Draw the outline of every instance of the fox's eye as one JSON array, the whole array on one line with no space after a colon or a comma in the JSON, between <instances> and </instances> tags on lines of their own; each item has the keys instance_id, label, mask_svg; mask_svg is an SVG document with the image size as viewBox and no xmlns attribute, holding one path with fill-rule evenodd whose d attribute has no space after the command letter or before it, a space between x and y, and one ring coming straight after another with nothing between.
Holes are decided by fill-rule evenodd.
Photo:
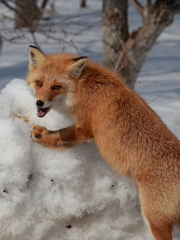
<instances>
[{"instance_id":1,"label":"fox's eye","mask_svg":"<svg viewBox=\"0 0 180 240\"><path fill-rule=\"evenodd\" d=\"M54 90L58 90L62 87L59 85L54 86L52 89Z\"/></svg>"},{"instance_id":2,"label":"fox's eye","mask_svg":"<svg viewBox=\"0 0 180 240\"><path fill-rule=\"evenodd\" d=\"M42 86L42 85L41 81L37 80L39 81L36 81L36 85L38 86Z\"/></svg>"}]
</instances>

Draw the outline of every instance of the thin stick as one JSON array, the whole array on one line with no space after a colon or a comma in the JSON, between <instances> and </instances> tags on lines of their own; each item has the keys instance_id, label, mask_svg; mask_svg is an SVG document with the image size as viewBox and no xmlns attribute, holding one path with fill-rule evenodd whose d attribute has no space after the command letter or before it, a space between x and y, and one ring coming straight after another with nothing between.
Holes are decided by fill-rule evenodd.
<instances>
[{"instance_id":1,"label":"thin stick","mask_svg":"<svg viewBox=\"0 0 180 240\"><path fill-rule=\"evenodd\" d=\"M8 223L1 236L0 235L0 240L2 240L3 237L6 232L6 231L8 228L10 224L14 217L14 215L13 215Z\"/></svg>"},{"instance_id":2,"label":"thin stick","mask_svg":"<svg viewBox=\"0 0 180 240\"><path fill-rule=\"evenodd\" d=\"M72 45L73 45L77 52L79 56L81 56L80 51L79 53L78 49L74 43L72 39L71 41Z\"/></svg>"},{"instance_id":3,"label":"thin stick","mask_svg":"<svg viewBox=\"0 0 180 240\"><path fill-rule=\"evenodd\" d=\"M31 32L32 37L35 45L41 50L40 46L39 45L35 35L34 32Z\"/></svg>"},{"instance_id":4,"label":"thin stick","mask_svg":"<svg viewBox=\"0 0 180 240\"><path fill-rule=\"evenodd\" d=\"M129 48L131 48L135 42L135 40L133 41L132 42L131 35L129 37L126 43L125 44L119 36L116 30L113 25L113 27L112 28L116 35L116 36L118 39L122 47L122 51L120 52L119 57L116 64L114 71L115 73L119 73L127 64L128 52ZM121 66L118 70L118 67L120 63L121 62L122 62Z\"/></svg>"},{"instance_id":5,"label":"thin stick","mask_svg":"<svg viewBox=\"0 0 180 240\"><path fill-rule=\"evenodd\" d=\"M14 218L15 214L13 212L13 217L12 230L12 240L16 239L15 238L14 229Z\"/></svg>"},{"instance_id":6,"label":"thin stick","mask_svg":"<svg viewBox=\"0 0 180 240\"><path fill-rule=\"evenodd\" d=\"M145 79L144 81L140 81L133 84L128 85L130 86L134 86L140 84L138 85L147 86L152 86L158 83L160 81L157 81L153 83L148 84L144 84L144 82L145 82L149 79Z\"/></svg>"},{"instance_id":7,"label":"thin stick","mask_svg":"<svg viewBox=\"0 0 180 240\"><path fill-rule=\"evenodd\" d=\"M12 240L14 240L14 218L15 214L12 210L10 206L8 207L10 208L12 215L13 219L11 220L13 221L12 224Z\"/></svg>"},{"instance_id":8,"label":"thin stick","mask_svg":"<svg viewBox=\"0 0 180 240\"><path fill-rule=\"evenodd\" d=\"M57 234L54 239L55 240L57 240L57 238L59 234Z\"/></svg>"},{"instance_id":9,"label":"thin stick","mask_svg":"<svg viewBox=\"0 0 180 240\"><path fill-rule=\"evenodd\" d=\"M153 102L162 95L158 95L158 96L149 102L147 103L149 104Z\"/></svg>"},{"instance_id":10,"label":"thin stick","mask_svg":"<svg viewBox=\"0 0 180 240\"><path fill-rule=\"evenodd\" d=\"M117 38L121 45L123 50L122 51L119 55L119 57L115 67L114 72L116 72L118 68L119 64L124 56L124 58L125 58L124 54L125 56L126 50L124 45L126 45L124 43L119 36L114 26L112 28L115 33Z\"/></svg>"},{"instance_id":11,"label":"thin stick","mask_svg":"<svg viewBox=\"0 0 180 240\"><path fill-rule=\"evenodd\" d=\"M151 86L156 84L160 81L156 81L155 83L148 84L145 84L140 81L136 84L139 84L143 86ZM143 82L145 82L144 80Z\"/></svg>"},{"instance_id":12,"label":"thin stick","mask_svg":"<svg viewBox=\"0 0 180 240\"><path fill-rule=\"evenodd\" d=\"M133 84L134 85L139 85L137 84L144 86L151 86L156 84L160 81L157 81L153 83L148 84L144 84L144 81L145 83L148 79L147 77L145 80L141 81L138 82Z\"/></svg>"}]
</instances>

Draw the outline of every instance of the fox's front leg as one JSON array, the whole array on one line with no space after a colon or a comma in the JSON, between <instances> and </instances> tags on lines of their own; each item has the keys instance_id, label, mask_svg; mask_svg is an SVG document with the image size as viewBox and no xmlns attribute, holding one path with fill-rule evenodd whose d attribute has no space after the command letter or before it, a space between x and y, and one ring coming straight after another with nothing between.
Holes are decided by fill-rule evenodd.
<instances>
[{"instance_id":1,"label":"fox's front leg","mask_svg":"<svg viewBox=\"0 0 180 240\"><path fill-rule=\"evenodd\" d=\"M46 147L55 148L63 148L63 143L61 139L58 131L51 131L42 126L34 125L32 126L31 135L32 139L37 142Z\"/></svg>"},{"instance_id":2,"label":"fox's front leg","mask_svg":"<svg viewBox=\"0 0 180 240\"><path fill-rule=\"evenodd\" d=\"M41 144L46 147L55 148L62 148L66 146L70 146L72 143L77 142L82 142L86 141L86 139L90 137L90 136L85 133L85 131L81 130L83 129L75 126L75 125L55 131L47 130L45 127L34 125L31 131L32 139L37 142Z\"/></svg>"}]
</instances>

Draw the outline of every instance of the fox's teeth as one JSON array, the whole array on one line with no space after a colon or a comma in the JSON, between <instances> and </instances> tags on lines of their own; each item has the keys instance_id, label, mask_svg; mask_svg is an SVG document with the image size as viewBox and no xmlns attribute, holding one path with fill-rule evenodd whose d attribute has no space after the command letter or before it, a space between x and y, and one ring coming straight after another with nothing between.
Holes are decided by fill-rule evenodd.
<instances>
[{"instance_id":1,"label":"fox's teeth","mask_svg":"<svg viewBox=\"0 0 180 240\"><path fill-rule=\"evenodd\" d=\"M38 115L42 116L46 113L40 110L38 111Z\"/></svg>"},{"instance_id":2,"label":"fox's teeth","mask_svg":"<svg viewBox=\"0 0 180 240\"><path fill-rule=\"evenodd\" d=\"M46 115L48 108L37 108L37 113L38 117L42 117Z\"/></svg>"}]
</instances>

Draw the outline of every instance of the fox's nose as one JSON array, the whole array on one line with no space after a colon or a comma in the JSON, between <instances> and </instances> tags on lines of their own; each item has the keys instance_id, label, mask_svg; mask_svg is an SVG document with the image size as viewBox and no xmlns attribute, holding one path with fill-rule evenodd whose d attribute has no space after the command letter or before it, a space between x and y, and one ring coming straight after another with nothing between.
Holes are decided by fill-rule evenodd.
<instances>
[{"instance_id":1,"label":"fox's nose","mask_svg":"<svg viewBox=\"0 0 180 240\"><path fill-rule=\"evenodd\" d=\"M44 104L44 102L40 100L39 99L36 103L36 104L38 107L42 107Z\"/></svg>"}]
</instances>

